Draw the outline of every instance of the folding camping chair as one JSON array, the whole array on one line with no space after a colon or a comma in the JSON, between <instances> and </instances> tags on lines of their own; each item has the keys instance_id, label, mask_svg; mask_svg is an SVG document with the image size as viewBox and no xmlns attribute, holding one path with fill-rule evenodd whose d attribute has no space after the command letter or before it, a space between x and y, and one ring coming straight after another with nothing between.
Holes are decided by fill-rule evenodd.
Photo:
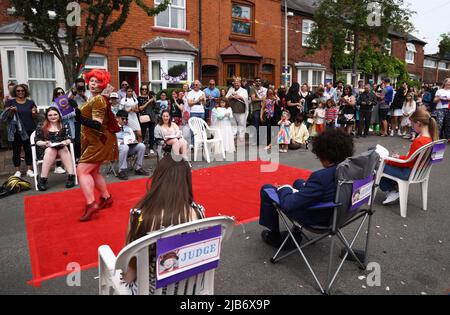
<instances>
[{"instance_id":1,"label":"folding camping chair","mask_svg":"<svg viewBox=\"0 0 450 315\"><path fill-rule=\"evenodd\" d=\"M360 269L365 270L367 257L371 222L371 218L374 212L371 205L367 210L361 207L367 204L372 204L375 186L375 171L379 161L379 155L374 151L369 151L359 156L347 159L337 167L336 177L338 181L335 202L320 203L310 207L308 211L327 209L332 209L332 216L329 226L312 226L306 225L287 216L280 207L277 193L272 189L265 190L273 201L283 225L287 229L288 233L280 247L270 261L274 264L298 251L312 274L322 294L328 295L334 282L349 254L358 265ZM304 253L303 249L330 236L331 240L327 278L324 287L321 283ZM344 247L342 260L333 275L332 266L336 237ZM368 218L366 242L364 252L356 251L353 246ZM357 231L353 237L348 241L343 232L344 228L360 220ZM281 251L291 237L297 248L281 256ZM295 229L299 229L306 241L303 245L299 244L293 233ZM318 235L310 239L303 231Z\"/></svg>"},{"instance_id":2,"label":"folding camping chair","mask_svg":"<svg viewBox=\"0 0 450 315\"><path fill-rule=\"evenodd\" d=\"M154 293L150 291L149 278L149 248L155 245L159 246L158 241L164 240L176 245L177 248L193 248L190 246L198 246L203 243L189 238L189 233L202 232L220 227L220 229L215 237L220 239L217 248L217 253L220 253L220 248L223 240L227 240L231 236L234 226L234 221L231 217L222 216L193 221L173 226L153 232L125 246L116 257L109 246L105 245L99 247L98 251L99 257L99 294L104 295L114 294L117 295L126 295L130 293L121 280L121 273L128 269L129 263L132 258L136 257L137 263L137 278L136 282L139 295L148 295L152 293L155 295L212 295L214 292L214 281L215 267L212 267L207 270L190 270L181 276L177 277L176 281L158 288ZM179 237L175 243L173 237Z\"/></svg>"}]
</instances>

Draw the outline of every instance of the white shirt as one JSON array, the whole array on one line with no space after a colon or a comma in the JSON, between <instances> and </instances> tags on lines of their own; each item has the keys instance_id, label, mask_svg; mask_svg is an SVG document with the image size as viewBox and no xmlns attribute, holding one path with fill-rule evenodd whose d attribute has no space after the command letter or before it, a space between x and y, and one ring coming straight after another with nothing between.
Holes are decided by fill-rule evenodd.
<instances>
[{"instance_id":1,"label":"white shirt","mask_svg":"<svg viewBox=\"0 0 450 315\"><path fill-rule=\"evenodd\" d=\"M437 105L436 109L443 109L450 108L450 90L441 89L437 91L435 96L441 98L441 100Z\"/></svg>"},{"instance_id":2,"label":"white shirt","mask_svg":"<svg viewBox=\"0 0 450 315\"><path fill-rule=\"evenodd\" d=\"M204 92L200 90L199 91L191 90L188 94L187 99L192 102L193 101L198 99L202 96L206 97L205 96ZM190 107L190 112L193 113L198 113L202 114L205 112L203 104L197 104L199 105L194 105Z\"/></svg>"}]
</instances>

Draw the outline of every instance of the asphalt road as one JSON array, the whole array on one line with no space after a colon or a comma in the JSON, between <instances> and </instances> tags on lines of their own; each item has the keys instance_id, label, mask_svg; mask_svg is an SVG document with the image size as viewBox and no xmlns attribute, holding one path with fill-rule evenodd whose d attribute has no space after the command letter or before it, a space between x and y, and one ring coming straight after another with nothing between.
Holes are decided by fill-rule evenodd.
<instances>
[{"instance_id":1,"label":"asphalt road","mask_svg":"<svg viewBox=\"0 0 450 315\"><path fill-rule=\"evenodd\" d=\"M450 173L450 158L445 158L444 162L433 167L429 192L429 211L421 210L420 186L413 186L410 190L407 219L400 218L398 203L388 206L381 206L384 195L379 192L375 204L376 212L374 216L371 234L369 261L379 264L381 271L381 285L370 287L361 276L367 276L370 272L359 270L356 265L346 262L334 285L333 293L343 295L369 295L378 294L397 295L401 294L414 295L441 295L450 293L450 209L448 196ZM275 252L261 241L260 234L263 229L256 221L243 225L236 226L231 239L224 243L220 265L216 273L215 284L215 293L221 295L299 295L318 294L317 288L311 275L299 255L294 255L275 265L270 264L269 259ZM36 195L34 190L0 200L0 294L98 294L97 269L91 269L81 273L81 287L67 287L65 277L45 281L38 289L25 283L32 278L26 230L24 219L24 208L23 199L25 195ZM366 139L356 139L357 152L361 152L379 143L385 146L392 152L407 152L410 142L396 137L391 138L370 137ZM303 150L282 155L280 163L288 165L313 170L320 169L320 165L311 152ZM321 279L326 276L327 252L330 242L326 239L305 251L311 258L312 265L316 268ZM64 177L51 177L51 191L63 190ZM193 169L217 165L221 163L194 162ZM146 168L154 167L155 159L146 160ZM109 176L109 181L117 180Z\"/></svg>"}]
</instances>

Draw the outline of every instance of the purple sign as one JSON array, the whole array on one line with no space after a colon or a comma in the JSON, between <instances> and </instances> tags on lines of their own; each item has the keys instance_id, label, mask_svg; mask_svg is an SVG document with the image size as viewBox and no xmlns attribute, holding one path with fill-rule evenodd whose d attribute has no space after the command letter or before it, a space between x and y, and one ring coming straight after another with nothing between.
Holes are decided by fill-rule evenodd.
<instances>
[{"instance_id":1,"label":"purple sign","mask_svg":"<svg viewBox=\"0 0 450 315\"><path fill-rule=\"evenodd\" d=\"M432 164L436 164L443 161L444 153L446 148L446 144L444 143L439 143L434 146L431 154L431 158Z\"/></svg>"},{"instance_id":2,"label":"purple sign","mask_svg":"<svg viewBox=\"0 0 450 315\"><path fill-rule=\"evenodd\" d=\"M353 185L352 198L351 202L352 206L350 209L350 213L356 210L369 201L372 195L372 189L374 184L374 180L373 176L371 176L367 178L366 179L354 181Z\"/></svg>"},{"instance_id":3,"label":"purple sign","mask_svg":"<svg viewBox=\"0 0 450 315\"><path fill-rule=\"evenodd\" d=\"M59 110L62 117L63 117L73 112L74 110L74 109L69 103L69 99L67 95L63 95L63 96L56 98L54 102L55 102Z\"/></svg>"},{"instance_id":4,"label":"purple sign","mask_svg":"<svg viewBox=\"0 0 450 315\"><path fill-rule=\"evenodd\" d=\"M156 286L157 289L171 284L218 267L220 257L221 241L221 226L219 225L210 228L194 232L161 239L157 241L156 279L157 277Z\"/></svg>"}]
</instances>

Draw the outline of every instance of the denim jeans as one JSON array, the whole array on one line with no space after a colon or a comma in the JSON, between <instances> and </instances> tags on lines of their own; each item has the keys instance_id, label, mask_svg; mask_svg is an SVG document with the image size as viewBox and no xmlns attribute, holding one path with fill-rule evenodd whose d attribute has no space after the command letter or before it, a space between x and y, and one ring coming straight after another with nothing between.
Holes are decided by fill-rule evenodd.
<instances>
[{"instance_id":1,"label":"denim jeans","mask_svg":"<svg viewBox=\"0 0 450 315\"><path fill-rule=\"evenodd\" d=\"M384 172L384 173L398 178L404 180L408 180L411 173L412 169L408 168L402 168L389 165L385 165ZM393 180L384 177L380 180L380 184L379 186L382 191L386 192L393 191L396 187L396 182Z\"/></svg>"},{"instance_id":2,"label":"denim jeans","mask_svg":"<svg viewBox=\"0 0 450 315\"><path fill-rule=\"evenodd\" d=\"M191 118L195 117L200 118L204 120L205 118L205 114L203 113L192 113L191 111L190 115L190 119ZM194 145L194 134L191 130L191 144Z\"/></svg>"}]
</instances>

